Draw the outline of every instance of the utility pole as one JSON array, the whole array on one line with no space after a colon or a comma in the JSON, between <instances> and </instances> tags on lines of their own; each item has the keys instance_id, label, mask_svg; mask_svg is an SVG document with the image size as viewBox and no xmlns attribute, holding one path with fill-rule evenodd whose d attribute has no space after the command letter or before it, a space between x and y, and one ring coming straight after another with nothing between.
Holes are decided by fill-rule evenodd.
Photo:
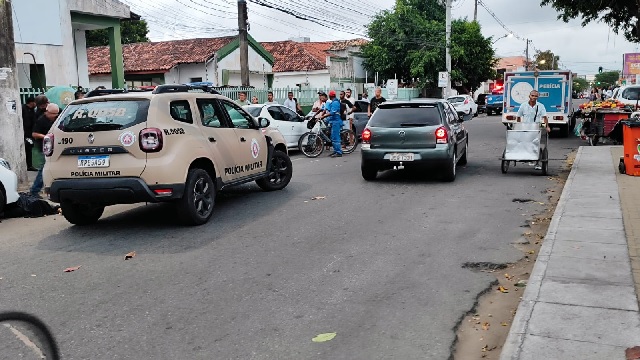
<instances>
[{"instance_id":1,"label":"utility pole","mask_svg":"<svg viewBox=\"0 0 640 360\"><path fill-rule=\"evenodd\" d=\"M446 69L448 73L448 78L445 96L445 98L449 97L451 93L451 59L450 49L451 47L451 21L452 0L446 0Z\"/></svg>"},{"instance_id":2,"label":"utility pole","mask_svg":"<svg viewBox=\"0 0 640 360\"><path fill-rule=\"evenodd\" d=\"M475 0L474 15L474 21L478 22L477 21L478 7L478 1L480 0Z\"/></svg>"},{"instance_id":3,"label":"utility pole","mask_svg":"<svg viewBox=\"0 0 640 360\"><path fill-rule=\"evenodd\" d=\"M529 65L529 40L527 37L526 42L526 71L529 71L530 66Z\"/></svg>"},{"instance_id":4,"label":"utility pole","mask_svg":"<svg viewBox=\"0 0 640 360\"><path fill-rule=\"evenodd\" d=\"M0 0L0 44L4 44L0 48L0 157L6 159L17 175L19 182L27 182L26 161L24 147L24 141L20 99L18 86L14 36L12 20L12 7L11 0Z\"/></svg>"},{"instance_id":5,"label":"utility pole","mask_svg":"<svg viewBox=\"0 0 640 360\"><path fill-rule=\"evenodd\" d=\"M238 15L239 37L240 62L241 72L241 83L244 88L250 85L249 75L248 56L248 23L247 4L246 0L238 0Z\"/></svg>"}]
</instances>

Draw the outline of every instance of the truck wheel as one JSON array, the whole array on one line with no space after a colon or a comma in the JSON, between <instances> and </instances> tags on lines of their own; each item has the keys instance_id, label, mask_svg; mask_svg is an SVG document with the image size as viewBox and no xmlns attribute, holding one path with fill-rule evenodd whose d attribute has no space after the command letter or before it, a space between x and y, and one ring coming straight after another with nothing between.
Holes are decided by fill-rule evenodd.
<instances>
[{"instance_id":1,"label":"truck wheel","mask_svg":"<svg viewBox=\"0 0 640 360\"><path fill-rule=\"evenodd\" d=\"M270 168L266 177L256 180L256 184L264 191L271 191L280 190L286 187L292 178L292 163L288 155L279 150L274 150L271 160Z\"/></svg>"},{"instance_id":2,"label":"truck wheel","mask_svg":"<svg viewBox=\"0 0 640 360\"><path fill-rule=\"evenodd\" d=\"M569 124L568 124L561 126L561 137L565 138L569 137L570 132L570 128Z\"/></svg>"},{"instance_id":3,"label":"truck wheel","mask_svg":"<svg viewBox=\"0 0 640 360\"><path fill-rule=\"evenodd\" d=\"M194 168L189 170L185 187L185 191L183 196L177 203L178 216L182 223L189 225L201 225L207 222L212 215L215 203L216 189L209 173L203 169L198 168Z\"/></svg>"},{"instance_id":4,"label":"truck wheel","mask_svg":"<svg viewBox=\"0 0 640 360\"><path fill-rule=\"evenodd\" d=\"M97 222L102 215L104 210L104 206L99 206L88 204L77 204L66 201L61 203L61 211L66 220L72 224L80 226L93 224Z\"/></svg>"},{"instance_id":5,"label":"truck wheel","mask_svg":"<svg viewBox=\"0 0 640 360\"><path fill-rule=\"evenodd\" d=\"M487 116L491 116L492 115L492 111L488 109L487 112Z\"/></svg>"}]
</instances>

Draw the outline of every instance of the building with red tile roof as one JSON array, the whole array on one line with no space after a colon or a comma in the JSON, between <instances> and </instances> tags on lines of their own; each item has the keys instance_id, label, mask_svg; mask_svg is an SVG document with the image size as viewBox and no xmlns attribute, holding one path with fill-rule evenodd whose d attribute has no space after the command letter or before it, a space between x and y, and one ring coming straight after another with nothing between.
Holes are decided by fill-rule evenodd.
<instances>
[{"instance_id":1,"label":"building with red tile roof","mask_svg":"<svg viewBox=\"0 0 640 360\"><path fill-rule=\"evenodd\" d=\"M123 45L124 74L128 87L137 87L176 83L209 82L215 86L234 85L240 85L239 42L237 36L214 38L202 38L155 42L139 43ZM264 47L249 36L249 48L250 84L260 88L273 82L273 72L274 58ZM91 87L103 85L111 75L111 68L108 58L109 51L107 47L94 47L88 49L87 53L91 83Z\"/></svg>"}]
</instances>

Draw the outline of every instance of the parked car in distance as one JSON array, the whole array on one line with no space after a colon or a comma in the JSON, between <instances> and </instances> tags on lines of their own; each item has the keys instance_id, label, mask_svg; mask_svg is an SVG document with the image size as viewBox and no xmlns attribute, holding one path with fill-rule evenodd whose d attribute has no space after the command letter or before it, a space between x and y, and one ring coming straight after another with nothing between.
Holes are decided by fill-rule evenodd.
<instances>
[{"instance_id":1,"label":"parked car in distance","mask_svg":"<svg viewBox=\"0 0 640 360\"><path fill-rule=\"evenodd\" d=\"M282 134L285 139L286 144L288 148L297 148L300 137L308 131L307 126L307 120L294 112L290 109L284 106L276 104L254 104L242 106L246 111L256 118L262 117L267 119L271 122L269 127L277 130Z\"/></svg>"},{"instance_id":2,"label":"parked car in distance","mask_svg":"<svg viewBox=\"0 0 640 360\"><path fill-rule=\"evenodd\" d=\"M503 109L503 104L504 98L503 94L491 94L493 95L488 95L486 98L486 109L487 115L490 115L494 114L498 115L502 113Z\"/></svg>"},{"instance_id":3,"label":"parked car in distance","mask_svg":"<svg viewBox=\"0 0 640 360\"><path fill-rule=\"evenodd\" d=\"M368 114L368 110L369 102L361 100L356 100L354 106L355 104L356 109L353 114L353 124L352 129L355 133L359 140L360 139L363 131L367 124L369 120Z\"/></svg>"},{"instance_id":4,"label":"parked car in distance","mask_svg":"<svg viewBox=\"0 0 640 360\"><path fill-rule=\"evenodd\" d=\"M447 101L442 99L421 99L412 101L395 101L381 104L371 118L362 134L361 163L361 169L362 177L366 180L375 180L378 172L396 167L413 168L438 168L442 170L443 179L447 181L454 181L456 176L456 166L467 164L468 134L462 123L465 117L472 116L456 112L455 108Z\"/></svg>"},{"instance_id":5,"label":"parked car in distance","mask_svg":"<svg viewBox=\"0 0 640 360\"><path fill-rule=\"evenodd\" d=\"M6 206L14 203L18 201L19 195L17 190L18 182L17 175L12 171L10 166L8 162L1 158L0 159L0 214L2 214L6 208Z\"/></svg>"},{"instance_id":6,"label":"parked car in distance","mask_svg":"<svg viewBox=\"0 0 640 360\"><path fill-rule=\"evenodd\" d=\"M463 112L466 114L477 116L478 114L478 106L470 95L464 95L460 95L452 96L446 99L455 107L456 111Z\"/></svg>"},{"instance_id":7,"label":"parked car in distance","mask_svg":"<svg viewBox=\"0 0 640 360\"><path fill-rule=\"evenodd\" d=\"M485 113L486 111L486 97L490 95L491 94L479 94L476 100L476 102L478 106L478 113Z\"/></svg>"},{"instance_id":8,"label":"parked car in distance","mask_svg":"<svg viewBox=\"0 0 640 360\"><path fill-rule=\"evenodd\" d=\"M623 86L615 90L618 92L614 92L613 100L618 100L626 105L631 105L633 106L640 105L640 85L630 85L628 86Z\"/></svg>"}]
</instances>

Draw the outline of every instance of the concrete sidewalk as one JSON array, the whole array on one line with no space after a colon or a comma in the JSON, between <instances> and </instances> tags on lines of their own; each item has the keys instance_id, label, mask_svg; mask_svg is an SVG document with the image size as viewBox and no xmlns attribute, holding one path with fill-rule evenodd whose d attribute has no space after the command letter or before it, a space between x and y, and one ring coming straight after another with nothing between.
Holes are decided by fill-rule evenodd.
<instances>
[{"instance_id":1,"label":"concrete sidewalk","mask_svg":"<svg viewBox=\"0 0 640 360\"><path fill-rule=\"evenodd\" d=\"M602 146L580 148L558 204L501 355L501 360L522 359L625 359L625 349L640 345L640 316L622 211L616 173L618 162L613 160L611 147Z\"/></svg>"}]
</instances>

